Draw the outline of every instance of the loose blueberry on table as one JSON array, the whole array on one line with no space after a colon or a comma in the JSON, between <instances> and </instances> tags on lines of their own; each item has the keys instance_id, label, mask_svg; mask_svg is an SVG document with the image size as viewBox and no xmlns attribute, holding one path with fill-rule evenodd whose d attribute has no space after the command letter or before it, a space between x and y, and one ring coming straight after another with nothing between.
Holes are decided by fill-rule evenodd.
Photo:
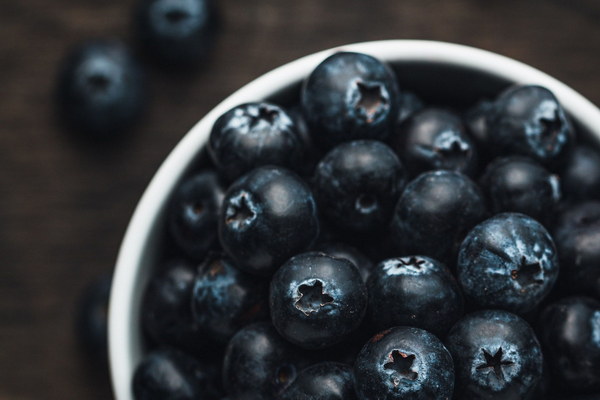
<instances>
[{"instance_id":1,"label":"loose blueberry on table","mask_svg":"<svg viewBox=\"0 0 600 400\"><path fill-rule=\"evenodd\" d=\"M238 105L221 116L213 126L208 148L213 165L190 171L174 191L168 211L162 263L147 287L140 311L147 350L132 382L135 399L320 400L600 399L600 151L575 136L574 126L552 91L535 85L509 86L494 99L475 99L467 109L421 101L419 90L407 92L390 67L370 56L340 51L326 58L306 79L293 101L276 105L269 99Z\"/></svg>"}]
</instances>

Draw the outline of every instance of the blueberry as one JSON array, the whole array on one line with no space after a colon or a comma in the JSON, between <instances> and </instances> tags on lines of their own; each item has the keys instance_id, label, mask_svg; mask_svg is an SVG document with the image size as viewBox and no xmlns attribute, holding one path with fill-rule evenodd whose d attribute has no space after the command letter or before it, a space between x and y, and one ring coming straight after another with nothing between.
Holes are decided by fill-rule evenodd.
<instances>
[{"instance_id":1,"label":"blueberry","mask_svg":"<svg viewBox=\"0 0 600 400\"><path fill-rule=\"evenodd\" d=\"M524 320L509 312L496 310L484 310L467 315L452 328L445 342L452 355L455 364L457 398L464 399L527 399L534 391L542 373L542 354L540 345L532 329Z\"/></svg>"},{"instance_id":2,"label":"blueberry","mask_svg":"<svg viewBox=\"0 0 600 400\"><path fill-rule=\"evenodd\" d=\"M169 231L177 246L188 256L197 260L201 260L209 249L213 247L218 238L217 231L219 210L224 196L223 191L214 172L206 171L195 174L183 181L177 188L170 202L168 214Z\"/></svg>"},{"instance_id":3,"label":"blueberry","mask_svg":"<svg viewBox=\"0 0 600 400\"><path fill-rule=\"evenodd\" d=\"M557 252L551 236L541 224L527 216L516 213L498 214L476 226L468 235L461 246L457 266L458 280L468 301L480 307L504 309L516 313L523 313L533 310L551 290L557 278L559 266Z\"/></svg>"},{"instance_id":4,"label":"blueberry","mask_svg":"<svg viewBox=\"0 0 600 400\"><path fill-rule=\"evenodd\" d=\"M223 380L224 386L230 395L234 398L239 395L246 394L251 398L250 394L261 394L270 400L278 395L292 383L301 369L308 365L308 360L293 346L281 337L269 322L261 322L249 325L238 331L228 344L225 355L223 369Z\"/></svg>"},{"instance_id":5,"label":"blueberry","mask_svg":"<svg viewBox=\"0 0 600 400\"><path fill-rule=\"evenodd\" d=\"M183 353L173 350L163 349L151 352L145 357L136 370L133 379L133 392L135 400L162 400L166 399L189 400L202 399L215 400L219 398L221 392L216 385L219 370L213 365L206 365Z\"/></svg>"},{"instance_id":6,"label":"blueberry","mask_svg":"<svg viewBox=\"0 0 600 400\"><path fill-rule=\"evenodd\" d=\"M412 176L431 170L440 169L457 171L469 175L473 175L477 166L477 155L475 146L471 138L467 135L466 130L460 118L452 112L435 108L426 108L414 114L397 128L394 148L405 162Z\"/></svg>"},{"instance_id":7,"label":"blueberry","mask_svg":"<svg viewBox=\"0 0 600 400\"><path fill-rule=\"evenodd\" d=\"M271 281L270 300L271 317L274 325L283 337L296 345L309 349L316 349L328 347L344 339L358 327L365 313L367 305L367 292L358 268L346 259L332 257L321 253L311 252L296 256L287 261L276 273Z\"/></svg>"},{"instance_id":8,"label":"blueberry","mask_svg":"<svg viewBox=\"0 0 600 400\"><path fill-rule=\"evenodd\" d=\"M301 102L304 115L310 127L315 142L326 147L331 147L341 142L359 139L385 139L396 121L399 105L399 94L394 73L383 63L368 55L349 52L338 52L329 57L316 67L304 83L301 93Z\"/></svg>"},{"instance_id":9,"label":"blueberry","mask_svg":"<svg viewBox=\"0 0 600 400\"><path fill-rule=\"evenodd\" d=\"M423 102L415 93L406 90L401 93L399 111L397 117L397 124L400 124L410 117L410 116L424 108L425 106Z\"/></svg>"},{"instance_id":10,"label":"blueberry","mask_svg":"<svg viewBox=\"0 0 600 400\"><path fill-rule=\"evenodd\" d=\"M490 122L495 110L495 102L488 100L481 100L472 107L468 109L464 116L464 122L468 132L477 144L478 150L482 150L486 154L490 149Z\"/></svg>"},{"instance_id":11,"label":"blueberry","mask_svg":"<svg viewBox=\"0 0 600 400\"><path fill-rule=\"evenodd\" d=\"M411 256L388 259L378 264L371 274L367 284L369 299L368 315L373 326L379 330L395 326L415 326L429 331L441 338L463 314L463 299L456 281L446 266L437 261L427 257Z\"/></svg>"},{"instance_id":12,"label":"blueberry","mask_svg":"<svg viewBox=\"0 0 600 400\"><path fill-rule=\"evenodd\" d=\"M552 304L545 308L541 315L540 322L541 339L544 346L545 354L550 362L552 373L574 393L589 393L595 391L600 391L600 302L586 297L569 297Z\"/></svg>"},{"instance_id":13,"label":"blueberry","mask_svg":"<svg viewBox=\"0 0 600 400\"><path fill-rule=\"evenodd\" d=\"M357 394L360 400L390 400L399 399L412 400L451 399L454 385L454 369L451 355L441 342L432 334L422 329L411 327L397 327L379 333L369 340L359 354L354 367Z\"/></svg>"},{"instance_id":14,"label":"blueberry","mask_svg":"<svg viewBox=\"0 0 600 400\"><path fill-rule=\"evenodd\" d=\"M488 166L480 181L480 186L486 195L490 209L493 213L508 212L517 212L525 214L545 224L552 220L561 196L560 183L558 176L550 173L543 166L528 158L514 156L497 159Z\"/></svg>"},{"instance_id":15,"label":"blueberry","mask_svg":"<svg viewBox=\"0 0 600 400\"><path fill-rule=\"evenodd\" d=\"M191 307L192 299L192 291L196 272L194 267L191 263L181 260L174 260L167 263L163 270L152 278L145 291L142 302L141 311L141 321L144 332L152 341L160 345L174 347L195 356L205 358L213 353L214 345L207 337L205 333L193 319Z\"/></svg>"},{"instance_id":16,"label":"blueberry","mask_svg":"<svg viewBox=\"0 0 600 400\"><path fill-rule=\"evenodd\" d=\"M589 146L579 145L570 152L564 167L561 173L562 185L565 196L573 200L581 200L593 198L600 199L600 153L595 149Z\"/></svg>"},{"instance_id":17,"label":"blueberry","mask_svg":"<svg viewBox=\"0 0 600 400\"><path fill-rule=\"evenodd\" d=\"M194 319L201 329L207 332L214 339L218 341L227 341L240 329L247 324L258 321L268 319L268 282L257 277L238 270L227 257L217 254L211 254L201 265L195 278L192 297L192 310Z\"/></svg>"},{"instance_id":18,"label":"blueberry","mask_svg":"<svg viewBox=\"0 0 600 400\"><path fill-rule=\"evenodd\" d=\"M107 363L108 359L108 309L112 278L111 274L98 277L89 284L80 295L76 320L76 326L78 333L78 338L84 350L90 357L103 363Z\"/></svg>"},{"instance_id":19,"label":"blueberry","mask_svg":"<svg viewBox=\"0 0 600 400\"><path fill-rule=\"evenodd\" d=\"M576 294L587 294L595 297L600 300L600 201L590 201L569 207L559 216L554 233L560 259L561 269L560 285L569 292Z\"/></svg>"},{"instance_id":20,"label":"blueberry","mask_svg":"<svg viewBox=\"0 0 600 400\"><path fill-rule=\"evenodd\" d=\"M357 234L368 235L379 233L389 220L396 202L405 184L405 170L399 159L388 146L380 142L368 140L361 140L340 144L328 153L320 162L315 170L314 188L319 206L319 211L338 229L351 235Z\"/></svg>"},{"instance_id":21,"label":"blueberry","mask_svg":"<svg viewBox=\"0 0 600 400\"><path fill-rule=\"evenodd\" d=\"M269 275L290 257L310 247L318 235L319 225L315 200L309 188L297 175L283 168L267 166L258 168L241 177L228 189L222 206L219 224L219 236L222 247L232 258L240 269L256 274Z\"/></svg>"},{"instance_id":22,"label":"blueberry","mask_svg":"<svg viewBox=\"0 0 600 400\"><path fill-rule=\"evenodd\" d=\"M354 388L354 379L352 367L346 364L330 362L324 362L308 367L299 373L296 379L285 391L281 396L281 400L357 400Z\"/></svg>"},{"instance_id":23,"label":"blueberry","mask_svg":"<svg viewBox=\"0 0 600 400\"><path fill-rule=\"evenodd\" d=\"M531 157L547 165L557 165L567 153L574 138L573 128L562 107L552 92L543 87L530 85L516 85L503 92L496 101L494 114L490 121L490 143L498 154L517 154Z\"/></svg>"},{"instance_id":24,"label":"blueberry","mask_svg":"<svg viewBox=\"0 0 600 400\"><path fill-rule=\"evenodd\" d=\"M466 176L457 172L447 171L434 171L422 174L407 185L396 206L391 225L391 231L394 239L405 254L419 254L439 260L450 266L454 265L456 253L464 237L471 228L485 218L486 212L483 196L477 186Z\"/></svg>"},{"instance_id":25,"label":"blueberry","mask_svg":"<svg viewBox=\"0 0 600 400\"><path fill-rule=\"evenodd\" d=\"M315 245L315 250L326 254L336 258L343 258L348 260L354 264L358 268L363 279L366 282L373 268L374 264L369 258L354 247L341 242L327 242L316 246Z\"/></svg>"},{"instance_id":26,"label":"blueberry","mask_svg":"<svg viewBox=\"0 0 600 400\"><path fill-rule=\"evenodd\" d=\"M144 52L162 66L170 68L186 69L195 67L207 58L215 44L219 23L216 2L211 0L139 0L135 10L135 26L137 38Z\"/></svg>"},{"instance_id":27,"label":"blueberry","mask_svg":"<svg viewBox=\"0 0 600 400\"><path fill-rule=\"evenodd\" d=\"M132 125L139 119L145 104L145 86L142 70L125 45L117 40L96 40L84 43L75 48L66 56L60 71L57 90L59 110L66 123L72 128L89 138L106 140L117 136Z\"/></svg>"},{"instance_id":28,"label":"blueberry","mask_svg":"<svg viewBox=\"0 0 600 400\"><path fill-rule=\"evenodd\" d=\"M242 104L228 111L218 118L212 128L208 144L210 154L221 175L228 180L233 180L257 167L265 165L276 165L299 171L303 163L307 145L291 116L283 108L270 103L262 102Z\"/></svg>"}]
</instances>

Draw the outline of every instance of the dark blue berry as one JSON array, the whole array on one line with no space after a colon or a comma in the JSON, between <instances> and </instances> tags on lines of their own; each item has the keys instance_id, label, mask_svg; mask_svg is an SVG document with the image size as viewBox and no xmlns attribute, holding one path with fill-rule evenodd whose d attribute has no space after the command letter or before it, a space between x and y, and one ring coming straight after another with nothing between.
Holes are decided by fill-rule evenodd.
<instances>
[{"instance_id":1,"label":"dark blue berry","mask_svg":"<svg viewBox=\"0 0 600 400\"><path fill-rule=\"evenodd\" d=\"M285 110L278 106L270 103L248 103L233 108L218 118L212 129L208 144L210 154L221 175L228 180L233 180L246 173L254 168L265 165L276 165L299 171L304 161L307 144L292 118Z\"/></svg>"},{"instance_id":2,"label":"dark blue berry","mask_svg":"<svg viewBox=\"0 0 600 400\"><path fill-rule=\"evenodd\" d=\"M358 268L363 279L366 282L373 268L374 264L369 258L354 247L341 242L327 242L316 246L315 245L315 250L336 258L343 258L348 260L354 264Z\"/></svg>"},{"instance_id":3,"label":"dark blue berry","mask_svg":"<svg viewBox=\"0 0 600 400\"><path fill-rule=\"evenodd\" d=\"M58 83L58 102L61 115L69 126L90 138L106 140L117 136L136 122L140 116L144 107L145 99L144 77L141 68L122 42L114 40L97 40L84 43L73 49L67 56L62 65Z\"/></svg>"},{"instance_id":4,"label":"dark blue berry","mask_svg":"<svg viewBox=\"0 0 600 400\"><path fill-rule=\"evenodd\" d=\"M464 122L468 132L475 142L480 153L486 153L490 151L490 121L493 116L495 103L492 101L486 100L482 100L469 109L464 116Z\"/></svg>"},{"instance_id":5,"label":"dark blue berry","mask_svg":"<svg viewBox=\"0 0 600 400\"><path fill-rule=\"evenodd\" d=\"M80 297L78 307L76 326L78 333L78 338L85 352L91 357L101 362L106 363L108 354L108 308L112 279L112 275L103 275L94 280L85 288Z\"/></svg>"},{"instance_id":6,"label":"dark blue berry","mask_svg":"<svg viewBox=\"0 0 600 400\"><path fill-rule=\"evenodd\" d=\"M188 69L196 66L207 58L215 44L219 23L216 2L211 0L139 0L135 12L135 25L137 38L144 52L162 66L169 68Z\"/></svg>"},{"instance_id":7,"label":"dark blue berry","mask_svg":"<svg viewBox=\"0 0 600 400\"><path fill-rule=\"evenodd\" d=\"M410 327L396 327L378 334L371 338L358 355L354 369L357 393L360 400L393 400L397 399L412 400L451 399L454 385L454 369L451 355L441 342L432 334L422 329Z\"/></svg>"},{"instance_id":8,"label":"dark blue berry","mask_svg":"<svg viewBox=\"0 0 600 400\"><path fill-rule=\"evenodd\" d=\"M600 154L596 149L589 146L579 145L570 152L561 173L561 183L565 197L574 200L600 199Z\"/></svg>"},{"instance_id":9,"label":"dark blue berry","mask_svg":"<svg viewBox=\"0 0 600 400\"><path fill-rule=\"evenodd\" d=\"M246 394L249 399L254 399L250 394L263 395L267 399L272 399L283 391L295 380L297 375L308 363L307 358L301 354L298 349L282 338L271 324L267 322L261 322L247 326L236 333L229 343L226 350L223 368L223 380L224 386L229 394L236 400L238 395Z\"/></svg>"},{"instance_id":10,"label":"dark blue berry","mask_svg":"<svg viewBox=\"0 0 600 400\"><path fill-rule=\"evenodd\" d=\"M533 310L551 290L557 278L559 268L558 257L554 242L547 230L538 222L523 214L511 213L503 213L495 216L476 226L468 235L461 246L457 266L457 274L458 280L468 301L475 306L490 308L499 308L520 314Z\"/></svg>"},{"instance_id":11,"label":"dark blue berry","mask_svg":"<svg viewBox=\"0 0 600 400\"><path fill-rule=\"evenodd\" d=\"M226 342L242 327L253 322L268 319L268 281L238 270L228 258L218 254L209 255L199 268L194 283L192 298L192 310L195 320L199 327L217 341Z\"/></svg>"},{"instance_id":12,"label":"dark blue berry","mask_svg":"<svg viewBox=\"0 0 600 400\"><path fill-rule=\"evenodd\" d=\"M489 123L490 131L489 136L491 145L495 150L496 154L517 154L531 157L546 165L555 165L560 162L568 152L574 136L573 128L565 112L552 92L543 87L531 85L516 85L503 92L496 101L494 114Z\"/></svg>"},{"instance_id":13,"label":"dark blue berry","mask_svg":"<svg viewBox=\"0 0 600 400\"><path fill-rule=\"evenodd\" d=\"M217 385L218 379L218 369L214 366L201 363L193 358L178 351L165 349L151 352L145 357L136 370L133 379L133 392L135 400L162 400L166 399L189 400L205 399L216 400L221 396Z\"/></svg>"},{"instance_id":14,"label":"dark blue berry","mask_svg":"<svg viewBox=\"0 0 600 400\"><path fill-rule=\"evenodd\" d=\"M193 319L191 307L193 285L196 272L195 268L191 263L181 260L176 260L168 263L163 270L152 278L145 291L142 303L141 312L142 328L151 341L157 344L176 348L198 357L204 358L213 353L214 343L207 339L206 334Z\"/></svg>"},{"instance_id":15,"label":"dark blue berry","mask_svg":"<svg viewBox=\"0 0 600 400\"><path fill-rule=\"evenodd\" d=\"M176 245L188 256L199 261L205 256L207 251L214 246L218 239L217 230L219 212L224 195L223 191L214 172L207 171L196 174L183 181L177 188L170 202L168 217L169 231Z\"/></svg>"},{"instance_id":16,"label":"dark blue berry","mask_svg":"<svg viewBox=\"0 0 600 400\"><path fill-rule=\"evenodd\" d=\"M270 298L271 317L274 325L284 338L297 345L309 349L325 348L341 341L353 332L361 322L367 308L367 291L358 268L346 259L332 257L322 253L312 252L293 257L276 272L271 283Z\"/></svg>"},{"instance_id":17,"label":"dark blue berry","mask_svg":"<svg viewBox=\"0 0 600 400\"><path fill-rule=\"evenodd\" d=\"M600 301L600 201L590 201L569 207L559 217L555 228L554 235L559 254L561 269L560 283L563 289L574 294L587 294L595 297Z\"/></svg>"},{"instance_id":18,"label":"dark blue berry","mask_svg":"<svg viewBox=\"0 0 600 400\"><path fill-rule=\"evenodd\" d=\"M368 316L372 325L375 329L380 330L394 326L415 326L429 331L441 338L463 314L463 299L456 281L446 266L437 261L427 257L412 256L388 259L379 263L373 271L367 283L369 298Z\"/></svg>"},{"instance_id":19,"label":"dark blue berry","mask_svg":"<svg viewBox=\"0 0 600 400\"><path fill-rule=\"evenodd\" d=\"M346 364L330 362L323 362L309 367L300 372L295 380L285 391L281 396L281 400L355 400L357 399L354 387L354 379L352 367Z\"/></svg>"},{"instance_id":20,"label":"dark blue berry","mask_svg":"<svg viewBox=\"0 0 600 400\"><path fill-rule=\"evenodd\" d=\"M517 156L496 159L486 169L480 181L480 185L487 198L490 210L494 213L507 212L517 212L525 214L543 223L547 223L552 220L561 196L560 183L558 176L550 173L541 165L531 159Z\"/></svg>"},{"instance_id":21,"label":"dark blue berry","mask_svg":"<svg viewBox=\"0 0 600 400\"><path fill-rule=\"evenodd\" d=\"M396 123L400 124L410 117L410 116L424 108L424 102L414 93L406 90L401 93L400 100L400 105Z\"/></svg>"},{"instance_id":22,"label":"dark blue berry","mask_svg":"<svg viewBox=\"0 0 600 400\"><path fill-rule=\"evenodd\" d=\"M222 206L219 224L219 234L221 245L232 258L240 269L257 274L268 275L273 272L290 257L308 248L318 236L319 228L316 204L310 189L297 175L283 168L267 166L258 168L241 177L228 189Z\"/></svg>"},{"instance_id":23,"label":"dark blue berry","mask_svg":"<svg viewBox=\"0 0 600 400\"><path fill-rule=\"evenodd\" d=\"M434 171L422 174L407 185L396 206L391 225L391 229L394 240L403 250L404 254L419 254L439 260L449 266L453 266L458 248L468 231L486 217L486 210L482 194L476 185L466 176L457 172L449 171Z\"/></svg>"},{"instance_id":24,"label":"dark blue berry","mask_svg":"<svg viewBox=\"0 0 600 400\"><path fill-rule=\"evenodd\" d=\"M428 171L437 169L452 170L470 175L474 175L477 165L477 155L475 145L468 135L460 118L452 112L435 108L426 108L414 114L403 123L397 129L394 147L404 161L412 176Z\"/></svg>"},{"instance_id":25,"label":"dark blue berry","mask_svg":"<svg viewBox=\"0 0 600 400\"><path fill-rule=\"evenodd\" d=\"M342 232L352 235L356 234L369 235L379 233L389 220L396 202L405 184L406 176L404 168L400 161L391 148L381 142L368 140L359 140L338 145L323 158L316 168L313 185L321 214Z\"/></svg>"},{"instance_id":26,"label":"dark blue berry","mask_svg":"<svg viewBox=\"0 0 600 400\"><path fill-rule=\"evenodd\" d=\"M349 52L338 52L329 57L316 67L304 83L301 94L301 102L304 115L311 129L311 133L315 142L326 147L331 147L341 142L359 139L385 139L396 121L399 105L399 95L395 75L385 64L368 55Z\"/></svg>"},{"instance_id":27,"label":"dark blue berry","mask_svg":"<svg viewBox=\"0 0 600 400\"><path fill-rule=\"evenodd\" d=\"M456 379L456 398L465 399L527 399L534 392L542 374L542 354L540 345L532 329L523 319L506 311L486 310L467 315L452 328L445 342L454 360Z\"/></svg>"},{"instance_id":28,"label":"dark blue berry","mask_svg":"<svg viewBox=\"0 0 600 400\"><path fill-rule=\"evenodd\" d=\"M541 314L540 327L541 338L545 353L550 363L553 375L569 388L571 393L587 393L600 391L600 302L590 298L582 297L571 297L560 300L548 306Z\"/></svg>"}]
</instances>

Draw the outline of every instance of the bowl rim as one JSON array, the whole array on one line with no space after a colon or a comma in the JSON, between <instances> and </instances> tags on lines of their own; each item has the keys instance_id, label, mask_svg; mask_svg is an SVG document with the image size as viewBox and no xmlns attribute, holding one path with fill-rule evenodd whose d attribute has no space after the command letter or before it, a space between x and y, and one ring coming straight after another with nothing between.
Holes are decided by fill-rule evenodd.
<instances>
[{"instance_id":1,"label":"bowl rim","mask_svg":"<svg viewBox=\"0 0 600 400\"><path fill-rule=\"evenodd\" d=\"M299 82L311 72L323 59L337 51L353 51L369 54L387 63L408 62L422 62L471 69L514 83L540 84L553 91L568 113L586 130L600 138L600 110L583 96L563 83L543 72L519 61L485 50L463 45L437 41L411 40L383 40L344 45L321 51L295 60L262 75L244 86L223 100L190 129L170 153L156 172L137 205L128 226L119 250L114 274L109 306L109 355L111 379L116 400L132 400L131 380L141 353L139 318L139 308L143 283L148 277L141 272L150 259L155 245L158 218L176 184L181 178L197 155L198 151L207 141L213 123L224 112L241 103L263 100Z\"/></svg>"}]
</instances>

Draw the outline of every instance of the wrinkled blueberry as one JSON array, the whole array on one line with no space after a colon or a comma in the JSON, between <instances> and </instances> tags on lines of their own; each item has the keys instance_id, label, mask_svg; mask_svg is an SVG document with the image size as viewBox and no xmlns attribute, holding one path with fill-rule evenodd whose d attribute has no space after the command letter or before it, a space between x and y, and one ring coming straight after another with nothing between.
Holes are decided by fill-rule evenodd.
<instances>
[{"instance_id":1,"label":"wrinkled blueberry","mask_svg":"<svg viewBox=\"0 0 600 400\"><path fill-rule=\"evenodd\" d=\"M478 307L499 308L518 313L525 313L535 308L551 290L558 276L559 265L557 252L551 236L541 224L527 216L516 213L498 214L476 226L467 236L461 246L457 266L457 276L467 300Z\"/></svg>"},{"instance_id":2,"label":"wrinkled blueberry","mask_svg":"<svg viewBox=\"0 0 600 400\"><path fill-rule=\"evenodd\" d=\"M209 153L220 174L227 180L233 180L257 167L265 165L276 165L292 169L297 171L301 169L306 151L307 144L292 118L283 108L267 102L243 104L233 108L218 118L212 128L208 144Z\"/></svg>"},{"instance_id":3,"label":"wrinkled blueberry","mask_svg":"<svg viewBox=\"0 0 600 400\"><path fill-rule=\"evenodd\" d=\"M80 295L76 322L76 326L78 333L78 338L85 352L91 357L102 362L108 362L108 309L112 280L112 274L100 276L90 283Z\"/></svg>"},{"instance_id":4,"label":"wrinkled blueberry","mask_svg":"<svg viewBox=\"0 0 600 400\"><path fill-rule=\"evenodd\" d=\"M561 174L562 181L561 182L565 197L574 200L600 199L600 154L596 149L589 146L579 145L574 148L569 154Z\"/></svg>"},{"instance_id":5,"label":"wrinkled blueberry","mask_svg":"<svg viewBox=\"0 0 600 400\"><path fill-rule=\"evenodd\" d=\"M379 333L370 339L359 354L354 367L357 394L360 400L393 400L398 399L411 400L451 399L454 385L454 369L451 355L441 342L432 334L422 329L410 327L397 327Z\"/></svg>"},{"instance_id":6,"label":"wrinkled blueberry","mask_svg":"<svg viewBox=\"0 0 600 400\"><path fill-rule=\"evenodd\" d=\"M361 140L340 144L328 153L317 166L313 182L320 213L342 232L367 235L378 233L388 222L396 202L405 184L406 174L403 166L391 148L381 142Z\"/></svg>"},{"instance_id":7,"label":"wrinkled blueberry","mask_svg":"<svg viewBox=\"0 0 600 400\"><path fill-rule=\"evenodd\" d=\"M268 281L238 270L229 259L219 254L213 254L209 256L199 268L194 281L192 300L192 311L195 321L201 329L218 342L226 342L240 329L244 326L257 321L268 319Z\"/></svg>"},{"instance_id":8,"label":"wrinkled blueberry","mask_svg":"<svg viewBox=\"0 0 600 400\"><path fill-rule=\"evenodd\" d=\"M301 98L303 113L311 129L311 133L315 142L326 147L331 147L341 142L359 139L385 139L396 121L399 105L399 95L395 75L387 66L371 56L349 52L338 52L327 58L312 71L302 87Z\"/></svg>"},{"instance_id":9,"label":"wrinkled blueberry","mask_svg":"<svg viewBox=\"0 0 600 400\"><path fill-rule=\"evenodd\" d=\"M58 80L57 90L59 110L65 122L72 128L91 138L106 140L117 136L132 125L139 119L145 104L145 87L143 73L140 67L124 44L115 40L96 40L84 43L73 49L64 60Z\"/></svg>"},{"instance_id":10,"label":"wrinkled blueberry","mask_svg":"<svg viewBox=\"0 0 600 400\"><path fill-rule=\"evenodd\" d=\"M545 353L550 363L552 373L574 393L587 393L600 390L600 302L590 298L582 297L570 297L558 301L545 308L541 315L540 324L541 322L540 333Z\"/></svg>"},{"instance_id":11,"label":"wrinkled blueberry","mask_svg":"<svg viewBox=\"0 0 600 400\"><path fill-rule=\"evenodd\" d=\"M378 330L396 326L415 326L429 331L441 338L463 314L463 299L456 281L446 266L437 261L427 257L415 256L388 259L383 261L376 266L367 283L369 298L368 314L370 323Z\"/></svg>"},{"instance_id":12,"label":"wrinkled blueberry","mask_svg":"<svg viewBox=\"0 0 600 400\"><path fill-rule=\"evenodd\" d=\"M457 399L527 399L534 391L542 375L542 354L540 345L532 329L524 320L509 312L496 310L484 310L467 315L452 328L445 342L453 358L455 367Z\"/></svg>"},{"instance_id":13,"label":"wrinkled blueberry","mask_svg":"<svg viewBox=\"0 0 600 400\"><path fill-rule=\"evenodd\" d=\"M449 266L453 266L458 248L463 239L470 229L486 217L486 211L483 197L477 186L467 177L457 172L449 171L435 171L422 174L407 185L396 206L391 225L391 231L395 241L403 250L404 254L419 254L439 260Z\"/></svg>"},{"instance_id":14,"label":"wrinkled blueberry","mask_svg":"<svg viewBox=\"0 0 600 400\"><path fill-rule=\"evenodd\" d=\"M352 367L346 364L330 362L324 362L308 367L299 373L296 379L285 391L281 396L281 400L357 400L354 388L354 379Z\"/></svg>"},{"instance_id":15,"label":"wrinkled blueberry","mask_svg":"<svg viewBox=\"0 0 600 400\"><path fill-rule=\"evenodd\" d=\"M182 182L176 189L169 206L168 217L169 231L176 245L188 256L197 260L201 260L209 249L213 247L218 238L217 231L219 212L224 194L222 189L214 172L206 171L193 175Z\"/></svg>"},{"instance_id":16,"label":"wrinkled blueberry","mask_svg":"<svg viewBox=\"0 0 600 400\"><path fill-rule=\"evenodd\" d=\"M237 267L251 273L269 275L290 257L308 248L318 236L319 226L316 204L310 189L297 175L283 168L268 166L258 168L241 177L228 189L222 206L219 224L219 236L222 247L233 259Z\"/></svg>"},{"instance_id":17,"label":"wrinkled blueberry","mask_svg":"<svg viewBox=\"0 0 600 400\"><path fill-rule=\"evenodd\" d=\"M326 254L336 258L343 258L348 260L354 264L358 268L363 279L366 283L368 277L372 270L374 265L370 259L353 246L340 242L327 242L316 246L315 245L315 250Z\"/></svg>"},{"instance_id":18,"label":"wrinkled blueberry","mask_svg":"<svg viewBox=\"0 0 600 400\"><path fill-rule=\"evenodd\" d=\"M405 162L412 176L428 171L438 169L451 170L463 173L467 175L473 175L477 166L477 155L475 146L472 140L468 135L460 118L453 113L442 109L432 108L426 108L414 114L397 128L394 148Z\"/></svg>"},{"instance_id":19,"label":"wrinkled blueberry","mask_svg":"<svg viewBox=\"0 0 600 400\"><path fill-rule=\"evenodd\" d=\"M316 349L328 347L344 339L359 326L365 313L367 305L367 290L357 267L346 259L332 257L322 253L310 252L293 257L276 272L271 283L270 296L271 317L274 325L284 338L297 345L309 349Z\"/></svg>"},{"instance_id":20,"label":"wrinkled blueberry","mask_svg":"<svg viewBox=\"0 0 600 400\"><path fill-rule=\"evenodd\" d=\"M170 68L191 68L205 60L214 46L218 31L219 23L216 2L211 0L139 0L135 12L135 25L137 38L144 52L162 66Z\"/></svg>"}]
</instances>

